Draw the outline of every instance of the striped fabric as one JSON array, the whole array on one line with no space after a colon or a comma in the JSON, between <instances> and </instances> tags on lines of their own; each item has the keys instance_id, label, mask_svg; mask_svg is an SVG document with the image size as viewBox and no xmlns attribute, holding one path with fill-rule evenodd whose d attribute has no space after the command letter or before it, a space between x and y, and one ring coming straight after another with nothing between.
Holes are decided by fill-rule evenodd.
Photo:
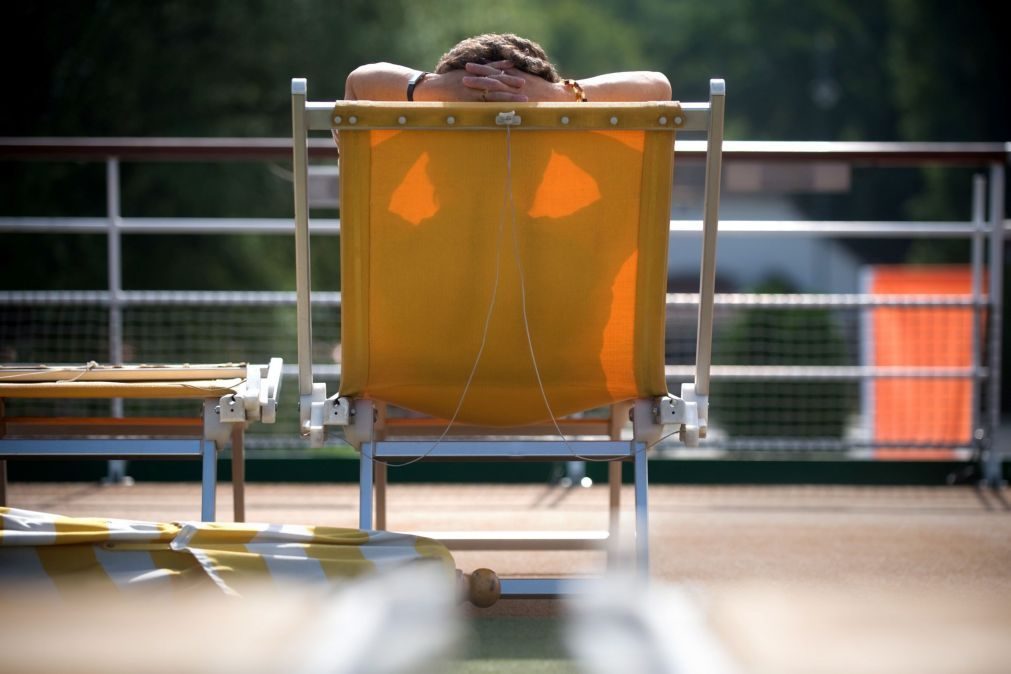
<instances>
[{"instance_id":1,"label":"striped fabric","mask_svg":"<svg viewBox=\"0 0 1011 674\"><path fill-rule=\"evenodd\" d=\"M121 591L177 591L200 586L215 586L228 595L241 595L256 585L294 583L328 583L376 570L420 560L435 560L451 573L455 565L448 549L433 540L404 534L318 526L204 522L164 523L95 518L75 518L11 508L0 508L0 587L32 583L37 588L61 595L104 588Z\"/></svg>"}]
</instances>

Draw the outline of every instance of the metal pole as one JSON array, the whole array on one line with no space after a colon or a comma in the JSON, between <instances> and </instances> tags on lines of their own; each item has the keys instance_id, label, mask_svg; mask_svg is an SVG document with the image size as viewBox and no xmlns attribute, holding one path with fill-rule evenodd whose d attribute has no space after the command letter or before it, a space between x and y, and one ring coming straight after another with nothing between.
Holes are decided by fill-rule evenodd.
<instances>
[{"instance_id":1,"label":"metal pole","mask_svg":"<svg viewBox=\"0 0 1011 674\"><path fill-rule=\"evenodd\" d=\"M380 530L386 530L387 526L387 520L386 516L387 508L387 464L380 462L376 462L373 467L374 473L375 513L374 519L375 521L375 529Z\"/></svg>"},{"instance_id":2,"label":"metal pole","mask_svg":"<svg viewBox=\"0 0 1011 674\"><path fill-rule=\"evenodd\" d=\"M650 566L649 561L649 547L648 504L647 500L648 486L648 464L646 444L633 440L631 444L634 452L634 480L635 502L635 542L637 562L637 569L640 574L640 578L643 582L648 579Z\"/></svg>"},{"instance_id":3,"label":"metal pole","mask_svg":"<svg viewBox=\"0 0 1011 674\"><path fill-rule=\"evenodd\" d=\"M373 506L373 461L374 443L369 442L361 444L359 498L359 528L363 530L370 530L374 529Z\"/></svg>"},{"instance_id":4,"label":"metal pole","mask_svg":"<svg viewBox=\"0 0 1011 674\"><path fill-rule=\"evenodd\" d=\"M971 219L973 226L973 232L971 240L971 293L973 305L971 312L971 367L972 371L971 402L971 443L979 446L983 439L981 424L982 416L982 390L983 380L981 366L983 359L981 332L981 319L983 315L982 303L984 299L982 286L983 276L984 230L986 226L986 178L982 175L975 175L973 179L971 209Z\"/></svg>"},{"instance_id":5,"label":"metal pole","mask_svg":"<svg viewBox=\"0 0 1011 674\"><path fill-rule=\"evenodd\" d=\"M7 506L7 466L5 460L0 459L0 507ZM5 420L6 414L4 399L0 398L0 438L6 435L6 424Z\"/></svg>"},{"instance_id":6,"label":"metal pole","mask_svg":"<svg viewBox=\"0 0 1011 674\"><path fill-rule=\"evenodd\" d=\"M217 451L216 442L201 437L202 472L201 495L201 521L211 522L215 520L216 508L217 462Z\"/></svg>"},{"instance_id":7,"label":"metal pole","mask_svg":"<svg viewBox=\"0 0 1011 674\"><path fill-rule=\"evenodd\" d=\"M121 208L119 162L118 157L109 157L106 161L107 191L107 268L109 295L108 306L109 335L108 339L110 364L123 365L122 290L121 243ZM107 474L104 482L111 484L122 484L130 481L127 475L127 462L123 460L112 460L107 463ZM110 401L110 412L112 417L121 419L124 415L123 399L115 398Z\"/></svg>"},{"instance_id":8,"label":"metal pole","mask_svg":"<svg viewBox=\"0 0 1011 674\"><path fill-rule=\"evenodd\" d=\"M609 512L608 527L608 565L616 568L621 551L620 540L620 509L622 478L622 461L610 461L608 465ZM611 406L611 416L609 424L609 438L613 441L620 441L622 437L622 430L626 426L630 407L625 403L618 403Z\"/></svg>"},{"instance_id":9,"label":"metal pole","mask_svg":"<svg viewBox=\"0 0 1011 674\"><path fill-rule=\"evenodd\" d=\"M695 384L696 393L703 396L709 395L713 321L713 301L716 268L716 241L719 222L719 203L725 100L725 82L719 79L710 81L709 124L707 135L707 144L703 212L703 236L700 269L700 299L698 315Z\"/></svg>"},{"instance_id":10,"label":"metal pole","mask_svg":"<svg viewBox=\"0 0 1011 674\"><path fill-rule=\"evenodd\" d=\"M990 416L986 435L984 465L984 479L991 486L1001 485L1002 449L995 441L1001 421L1001 371L1003 280L1004 240L1004 199L1005 169L1003 163L993 163L990 169L990 224L991 228L989 277L990 285L989 320L990 324L989 393L989 408Z\"/></svg>"},{"instance_id":11,"label":"metal pole","mask_svg":"<svg viewBox=\"0 0 1011 674\"><path fill-rule=\"evenodd\" d=\"M308 157L308 141L305 118L307 88L306 79L295 78L292 83L293 169L297 305L297 349L299 365L299 393L301 397L312 396L312 351L310 291L311 287L307 165ZM308 410L302 410L303 417L308 414Z\"/></svg>"}]
</instances>

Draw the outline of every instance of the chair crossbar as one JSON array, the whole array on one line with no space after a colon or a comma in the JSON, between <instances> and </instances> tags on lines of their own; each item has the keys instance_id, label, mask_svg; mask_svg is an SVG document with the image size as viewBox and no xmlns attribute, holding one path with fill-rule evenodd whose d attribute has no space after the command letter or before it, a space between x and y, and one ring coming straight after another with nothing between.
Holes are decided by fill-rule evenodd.
<instances>
[{"instance_id":1,"label":"chair crossbar","mask_svg":"<svg viewBox=\"0 0 1011 674\"><path fill-rule=\"evenodd\" d=\"M377 459L388 458L463 458L476 459L491 458L516 459L577 460L581 457L600 459L615 458L627 458L633 456L637 446L642 449L643 444L623 441L567 441L563 443L558 440L548 441L483 441L477 442L455 441L445 441L437 443L433 441L382 441L375 443L374 453L370 442L363 444L363 452Z\"/></svg>"},{"instance_id":2,"label":"chair crossbar","mask_svg":"<svg viewBox=\"0 0 1011 674\"><path fill-rule=\"evenodd\" d=\"M589 580L576 578L506 578L501 580L501 590L502 596L517 599L531 598L536 599L577 595L585 593Z\"/></svg>"},{"instance_id":3,"label":"chair crossbar","mask_svg":"<svg viewBox=\"0 0 1011 674\"><path fill-rule=\"evenodd\" d=\"M500 551L533 550L541 551L554 550L601 550L606 548L610 539L609 531L424 531L412 533L419 536L435 539L442 543L450 550L468 551L479 550L496 550Z\"/></svg>"},{"instance_id":4,"label":"chair crossbar","mask_svg":"<svg viewBox=\"0 0 1011 674\"><path fill-rule=\"evenodd\" d=\"M135 438L71 439L7 439L0 443L0 458L43 457L55 458L60 457L141 458L197 457L202 455L204 442L200 440Z\"/></svg>"}]
</instances>

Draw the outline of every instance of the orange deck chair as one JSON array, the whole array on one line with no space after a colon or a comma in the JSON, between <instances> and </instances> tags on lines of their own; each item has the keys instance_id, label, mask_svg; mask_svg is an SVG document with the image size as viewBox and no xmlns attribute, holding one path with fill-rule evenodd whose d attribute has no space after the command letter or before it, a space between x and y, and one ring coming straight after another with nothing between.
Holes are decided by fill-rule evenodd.
<instances>
[{"instance_id":1,"label":"orange deck chair","mask_svg":"<svg viewBox=\"0 0 1011 674\"><path fill-rule=\"evenodd\" d=\"M421 460L611 460L611 533L617 525L620 461L634 461L636 508L636 555L641 569L648 569L646 451L668 432L693 445L706 430L724 93L723 81L713 79L708 103L657 102L632 104L307 102L305 79L292 81L301 430L321 444L326 426L342 426L346 440L360 451L360 528L385 528L386 465ZM667 257L675 134L679 130L704 131L708 139L696 379L675 396L666 389L664 343ZM307 133L337 130L340 136L342 361L339 393L329 397L324 384L314 383L311 359ZM440 537L456 548L582 547L607 537L508 535L497 542L465 533ZM566 593L569 579L503 579L503 597ZM584 411L611 407L610 418L572 417ZM621 430L632 408L632 440L622 440ZM408 417L386 414L389 407L412 411Z\"/></svg>"}]
</instances>

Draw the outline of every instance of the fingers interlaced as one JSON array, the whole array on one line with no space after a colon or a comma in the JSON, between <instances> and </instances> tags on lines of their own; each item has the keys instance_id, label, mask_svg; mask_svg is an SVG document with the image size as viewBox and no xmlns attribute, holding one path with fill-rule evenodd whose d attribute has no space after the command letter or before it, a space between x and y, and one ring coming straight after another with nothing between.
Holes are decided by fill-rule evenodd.
<instances>
[{"instance_id":1,"label":"fingers interlaced","mask_svg":"<svg viewBox=\"0 0 1011 674\"><path fill-rule=\"evenodd\" d=\"M493 64L489 64L469 63L465 64L465 70L473 76L478 76L483 79L496 81L513 88L518 88L523 86L525 80L521 77L511 74L506 71L513 67L510 61L500 61ZM491 87L496 85L486 83L483 86ZM504 67L496 67L495 64L499 64Z\"/></svg>"},{"instance_id":2,"label":"fingers interlaced","mask_svg":"<svg viewBox=\"0 0 1011 674\"><path fill-rule=\"evenodd\" d=\"M527 102L528 97L519 92L525 84L525 79L509 72L515 73L512 61L504 60L486 64L474 63L465 63L465 71L470 74L462 78L461 82L465 87L475 90L475 100L494 102Z\"/></svg>"}]
</instances>

